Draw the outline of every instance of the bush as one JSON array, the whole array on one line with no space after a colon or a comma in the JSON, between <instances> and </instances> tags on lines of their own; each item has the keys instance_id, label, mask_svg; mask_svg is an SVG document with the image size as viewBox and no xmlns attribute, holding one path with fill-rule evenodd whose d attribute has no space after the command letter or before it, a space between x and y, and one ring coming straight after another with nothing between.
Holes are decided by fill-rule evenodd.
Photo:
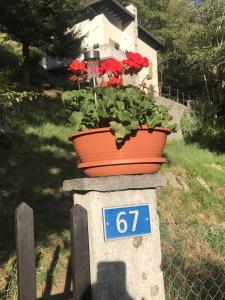
<instances>
[{"instance_id":1,"label":"bush","mask_svg":"<svg viewBox=\"0 0 225 300\"><path fill-rule=\"evenodd\" d=\"M193 142L197 142L200 146L208 148L213 151L220 152L224 152L225 148L224 144L225 136L225 130L213 124L212 122L208 121L208 122L201 119L195 116L194 114L184 113L184 114L181 120L180 124L183 135L184 138L187 143Z\"/></svg>"},{"instance_id":2,"label":"bush","mask_svg":"<svg viewBox=\"0 0 225 300\"><path fill-rule=\"evenodd\" d=\"M194 132L195 132L199 125L198 123L199 123L196 117L192 114L186 111L185 111L182 117L180 122L180 126L183 136L185 140L190 140L193 136Z\"/></svg>"}]
</instances>

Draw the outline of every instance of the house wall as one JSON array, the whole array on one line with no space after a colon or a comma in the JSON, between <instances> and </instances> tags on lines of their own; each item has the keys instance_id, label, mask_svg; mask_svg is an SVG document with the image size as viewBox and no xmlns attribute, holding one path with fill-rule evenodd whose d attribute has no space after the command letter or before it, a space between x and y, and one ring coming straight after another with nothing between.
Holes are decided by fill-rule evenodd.
<instances>
[{"instance_id":1,"label":"house wall","mask_svg":"<svg viewBox=\"0 0 225 300\"><path fill-rule=\"evenodd\" d=\"M122 45L123 37L123 31L122 31L109 21L107 17L104 14L103 16L103 20L104 38L105 44L109 43L110 39L119 44Z\"/></svg>"},{"instance_id":2,"label":"house wall","mask_svg":"<svg viewBox=\"0 0 225 300\"><path fill-rule=\"evenodd\" d=\"M150 85L153 87L154 93L155 95L159 95L158 76L158 68L157 55L157 51L152 48L147 44L140 39L138 39L138 52L142 55L148 58L151 64L151 69L152 79L146 82L149 87ZM139 74L139 82L141 83L146 76L148 74L150 70L146 68L143 68L141 72Z\"/></svg>"},{"instance_id":3,"label":"house wall","mask_svg":"<svg viewBox=\"0 0 225 300\"><path fill-rule=\"evenodd\" d=\"M105 42L104 20L104 15L100 14L91 20L86 20L75 25L72 29L74 32L78 32L80 36L84 36L84 39L82 45L85 48L93 47L93 45L97 43L102 44L106 43Z\"/></svg>"},{"instance_id":4,"label":"house wall","mask_svg":"<svg viewBox=\"0 0 225 300\"><path fill-rule=\"evenodd\" d=\"M110 39L117 43L121 45L122 42L123 32L108 20L108 19L104 14L100 14L95 17L91 20L87 20L77 24L73 27L73 29L76 33L78 31L80 36L85 35L82 45L85 48L92 48L94 44L100 43L98 44L101 45L108 44Z\"/></svg>"}]
</instances>

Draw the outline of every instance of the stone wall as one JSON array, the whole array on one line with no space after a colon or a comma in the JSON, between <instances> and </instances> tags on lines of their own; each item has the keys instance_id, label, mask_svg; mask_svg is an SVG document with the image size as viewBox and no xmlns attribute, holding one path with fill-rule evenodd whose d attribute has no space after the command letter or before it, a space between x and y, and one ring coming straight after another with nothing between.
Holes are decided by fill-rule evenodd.
<instances>
[{"instance_id":1,"label":"stone wall","mask_svg":"<svg viewBox=\"0 0 225 300\"><path fill-rule=\"evenodd\" d=\"M184 105L181 104L172 100L162 97L158 97L160 96L156 97L156 102L158 105L162 105L166 106L169 110L169 112L173 117L174 122L178 124L179 126L182 115L185 111L189 111L189 108ZM180 129L179 127L179 129L176 133L172 133L168 138L169 140L173 140L182 139L182 133Z\"/></svg>"}]
</instances>

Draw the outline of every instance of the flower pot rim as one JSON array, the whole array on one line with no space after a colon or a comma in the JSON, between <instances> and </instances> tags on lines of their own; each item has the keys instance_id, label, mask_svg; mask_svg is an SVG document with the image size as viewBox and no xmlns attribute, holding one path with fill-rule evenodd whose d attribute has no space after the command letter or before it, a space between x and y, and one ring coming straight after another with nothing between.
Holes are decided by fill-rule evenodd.
<instances>
[{"instance_id":1,"label":"flower pot rim","mask_svg":"<svg viewBox=\"0 0 225 300\"><path fill-rule=\"evenodd\" d=\"M89 129L87 130L77 131L74 133L70 135L69 134L68 140L72 141L76 138L80 136L85 135L97 133L104 132L111 132L111 128L109 127L103 127L101 128ZM171 130L167 128L163 127L157 127L159 126L152 128L148 128L148 126L146 125L142 125L136 130L139 130L162 131L166 133L168 136L171 132Z\"/></svg>"},{"instance_id":2,"label":"flower pot rim","mask_svg":"<svg viewBox=\"0 0 225 300\"><path fill-rule=\"evenodd\" d=\"M149 164L153 163L158 164L162 164L166 162L167 161L166 158L162 157L149 157L143 158L143 157L141 158L135 158L117 159L107 160L95 161L80 163L78 164L78 168L87 168L99 166L104 166L119 165L138 164Z\"/></svg>"}]
</instances>

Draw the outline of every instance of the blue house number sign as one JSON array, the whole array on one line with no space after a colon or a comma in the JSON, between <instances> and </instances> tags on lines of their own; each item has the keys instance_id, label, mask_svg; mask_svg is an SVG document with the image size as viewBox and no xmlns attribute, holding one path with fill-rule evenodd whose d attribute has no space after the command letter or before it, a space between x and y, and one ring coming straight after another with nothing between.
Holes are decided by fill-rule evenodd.
<instances>
[{"instance_id":1,"label":"blue house number sign","mask_svg":"<svg viewBox=\"0 0 225 300\"><path fill-rule=\"evenodd\" d=\"M142 205L127 206L119 207L107 208L103 208L103 219L104 233L104 237L106 241L111 240L136 236L145 235L151 233L150 207L147 203Z\"/></svg>"}]
</instances>

